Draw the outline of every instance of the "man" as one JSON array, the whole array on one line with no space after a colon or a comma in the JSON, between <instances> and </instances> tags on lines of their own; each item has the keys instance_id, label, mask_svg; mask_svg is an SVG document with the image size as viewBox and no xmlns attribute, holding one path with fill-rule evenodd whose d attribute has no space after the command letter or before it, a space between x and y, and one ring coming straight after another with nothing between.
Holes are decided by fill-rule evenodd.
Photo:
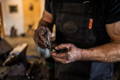
<instances>
[{"instance_id":1,"label":"man","mask_svg":"<svg viewBox=\"0 0 120 80\"><path fill-rule=\"evenodd\" d=\"M41 23L43 23L39 26L42 26L41 28L39 27L36 31L35 36L36 34L35 40L38 45L43 48L47 48L47 45L43 45L44 43L43 39L38 35L41 30L43 26L44 26L48 26L44 28L51 27L52 23L56 24L57 28L56 37L56 42L58 46L56 48L57 50L65 48L69 49L68 50L68 52L64 52L59 54L57 53L53 53L51 54L54 59L59 62L62 62L56 64L56 71L57 79L60 80L110 80L112 79L113 69L113 64L111 63L100 63L96 61L100 61L109 62L113 62L120 59L116 57L119 52L120 44L119 45L120 40L120 31L119 27L120 21L119 23L120 17L120 1L118 0L98 0L66 0L47 0L50 2L46 2L48 7L47 7L42 20ZM65 44L67 43L73 43L71 44ZM97 62L93 62L91 61L95 61ZM69 64L65 64L66 63L70 63ZM47 28L46 31L48 31ZM60 64L63 63L65 63L64 64Z\"/></svg>"}]
</instances>

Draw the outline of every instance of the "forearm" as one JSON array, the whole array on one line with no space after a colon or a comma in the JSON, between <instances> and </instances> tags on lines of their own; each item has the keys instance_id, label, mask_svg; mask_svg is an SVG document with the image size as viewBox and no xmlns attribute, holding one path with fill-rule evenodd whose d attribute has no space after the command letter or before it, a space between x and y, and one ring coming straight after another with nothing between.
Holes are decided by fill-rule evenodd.
<instances>
[{"instance_id":1,"label":"forearm","mask_svg":"<svg viewBox=\"0 0 120 80\"><path fill-rule=\"evenodd\" d=\"M49 27L52 26L53 21L53 17L52 14L46 11L45 10L41 20L40 19L38 27L43 26Z\"/></svg>"},{"instance_id":2,"label":"forearm","mask_svg":"<svg viewBox=\"0 0 120 80\"><path fill-rule=\"evenodd\" d=\"M113 43L109 43L98 47L89 49L83 50L82 59L85 60L101 61L104 62L115 62L120 61L120 42L111 42Z\"/></svg>"},{"instance_id":3,"label":"forearm","mask_svg":"<svg viewBox=\"0 0 120 80\"><path fill-rule=\"evenodd\" d=\"M42 21L45 21L49 23L52 23L53 19L53 15L47 11L45 9L42 19Z\"/></svg>"},{"instance_id":4,"label":"forearm","mask_svg":"<svg viewBox=\"0 0 120 80\"><path fill-rule=\"evenodd\" d=\"M120 21L110 24L108 24L106 25L106 29L108 33L108 34L113 42L100 46L98 46L98 47L86 50L83 50L84 53L87 53L85 54L83 54L83 58L86 60L94 60L108 62L115 62L120 61Z\"/></svg>"},{"instance_id":5,"label":"forearm","mask_svg":"<svg viewBox=\"0 0 120 80\"><path fill-rule=\"evenodd\" d=\"M52 31L53 25L54 24L53 21L53 15L50 13L46 11L45 10L41 20L40 19L37 29L39 29L39 27L42 27L40 26L45 27L49 28L50 31Z\"/></svg>"}]
</instances>

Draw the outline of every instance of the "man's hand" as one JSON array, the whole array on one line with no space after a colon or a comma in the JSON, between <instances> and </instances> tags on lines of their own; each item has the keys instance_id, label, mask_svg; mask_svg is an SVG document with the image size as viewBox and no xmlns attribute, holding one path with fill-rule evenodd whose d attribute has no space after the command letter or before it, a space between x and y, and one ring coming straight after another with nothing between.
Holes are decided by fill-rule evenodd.
<instances>
[{"instance_id":1,"label":"man's hand","mask_svg":"<svg viewBox=\"0 0 120 80\"><path fill-rule=\"evenodd\" d=\"M62 53L52 53L53 58L57 61L63 63L68 63L80 60L82 57L82 49L77 48L77 47L72 44L62 44L58 46L57 45L56 50L58 50L66 48L68 49L68 52Z\"/></svg>"},{"instance_id":2,"label":"man's hand","mask_svg":"<svg viewBox=\"0 0 120 80\"><path fill-rule=\"evenodd\" d=\"M37 43L39 47L40 46L42 48L48 48L49 44L48 46L48 38L52 37L51 36L51 33L49 29L48 28L44 26L41 26L39 27L35 30L34 39L36 43L36 45ZM49 41L50 41L50 40L49 39Z\"/></svg>"},{"instance_id":3,"label":"man's hand","mask_svg":"<svg viewBox=\"0 0 120 80\"><path fill-rule=\"evenodd\" d=\"M53 18L52 14L51 14L45 10L42 18L40 22L39 23L38 27L35 31L34 35L34 39L37 45L42 48L48 48L49 45L47 44L49 44L48 41L51 41L47 39L51 38L50 39L52 38L52 35L50 29L48 29L53 26L49 24L53 23L52 22L53 20ZM49 28L48 28L48 27L49 27Z\"/></svg>"}]
</instances>

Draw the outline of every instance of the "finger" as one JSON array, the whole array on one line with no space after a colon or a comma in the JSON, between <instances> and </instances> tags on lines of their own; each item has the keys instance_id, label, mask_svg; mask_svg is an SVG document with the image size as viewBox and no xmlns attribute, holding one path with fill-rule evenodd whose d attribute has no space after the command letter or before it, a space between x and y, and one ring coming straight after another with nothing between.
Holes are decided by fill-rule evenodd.
<instances>
[{"instance_id":1,"label":"finger","mask_svg":"<svg viewBox=\"0 0 120 80\"><path fill-rule=\"evenodd\" d=\"M66 48L70 49L69 48L73 47L73 44L62 44L58 46L57 45L56 49L61 49Z\"/></svg>"},{"instance_id":2,"label":"finger","mask_svg":"<svg viewBox=\"0 0 120 80\"><path fill-rule=\"evenodd\" d=\"M64 59L53 57L54 60L58 62L60 62L64 64L67 62L67 59Z\"/></svg>"},{"instance_id":3,"label":"finger","mask_svg":"<svg viewBox=\"0 0 120 80\"><path fill-rule=\"evenodd\" d=\"M67 57L66 53L63 53L59 54L53 53L52 56L57 58L66 59L67 59Z\"/></svg>"},{"instance_id":4,"label":"finger","mask_svg":"<svg viewBox=\"0 0 120 80\"><path fill-rule=\"evenodd\" d=\"M35 30L35 34L34 34L36 42L37 40L38 42L40 35L39 33L41 32L38 30L39 29Z\"/></svg>"},{"instance_id":5,"label":"finger","mask_svg":"<svg viewBox=\"0 0 120 80\"><path fill-rule=\"evenodd\" d=\"M52 34L52 33L48 27L46 27L46 31L50 33L48 34Z\"/></svg>"},{"instance_id":6,"label":"finger","mask_svg":"<svg viewBox=\"0 0 120 80\"><path fill-rule=\"evenodd\" d=\"M52 51L51 55L54 56L58 53L56 53L54 51L54 54Z\"/></svg>"},{"instance_id":7,"label":"finger","mask_svg":"<svg viewBox=\"0 0 120 80\"><path fill-rule=\"evenodd\" d=\"M71 61L66 61L66 64L73 62Z\"/></svg>"},{"instance_id":8,"label":"finger","mask_svg":"<svg viewBox=\"0 0 120 80\"><path fill-rule=\"evenodd\" d=\"M41 34L39 34L39 30L36 30L34 34L34 40L36 44L43 48L45 48L44 41L45 40L41 40L45 38L42 38Z\"/></svg>"},{"instance_id":9,"label":"finger","mask_svg":"<svg viewBox=\"0 0 120 80\"><path fill-rule=\"evenodd\" d=\"M36 30L34 34L34 40L37 45L38 43L38 39L39 41L38 37L38 33L37 35L38 31Z\"/></svg>"}]
</instances>

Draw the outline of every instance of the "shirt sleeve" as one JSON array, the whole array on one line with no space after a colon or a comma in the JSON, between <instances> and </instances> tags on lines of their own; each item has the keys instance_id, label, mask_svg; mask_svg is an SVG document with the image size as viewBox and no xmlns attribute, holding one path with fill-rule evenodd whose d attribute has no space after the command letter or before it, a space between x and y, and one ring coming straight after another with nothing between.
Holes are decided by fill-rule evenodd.
<instances>
[{"instance_id":1,"label":"shirt sleeve","mask_svg":"<svg viewBox=\"0 0 120 80\"><path fill-rule=\"evenodd\" d=\"M120 0L106 0L106 4L104 4L108 6L106 7L107 9L105 10L106 14L105 12L106 16L106 23L109 24L119 21L120 21Z\"/></svg>"}]
</instances>

